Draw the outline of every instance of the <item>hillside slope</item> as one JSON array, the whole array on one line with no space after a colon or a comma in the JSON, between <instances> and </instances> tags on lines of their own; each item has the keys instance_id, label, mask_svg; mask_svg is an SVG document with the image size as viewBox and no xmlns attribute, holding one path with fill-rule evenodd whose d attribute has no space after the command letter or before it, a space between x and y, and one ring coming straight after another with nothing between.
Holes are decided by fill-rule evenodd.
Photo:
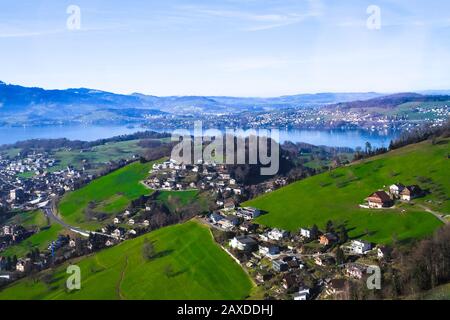
<instances>
[{"instance_id":1,"label":"hillside slope","mask_svg":"<svg viewBox=\"0 0 450 320\"><path fill-rule=\"evenodd\" d=\"M292 231L302 227L309 227L316 223L322 229L329 219L347 226L352 237L362 237L377 243L389 243L394 238L405 240L422 237L429 234L443 223L424 208L449 215L450 211L450 184L449 175L450 161L448 157L450 150L449 138L434 145L427 141L416 145L412 145L362 162L303 180L243 204L257 207L269 213L260 217L258 222L265 225L287 229ZM429 189L430 194L409 204L397 204L394 209L378 210L363 209L358 207L370 193L397 182L407 185L416 183L424 189Z\"/></svg>"},{"instance_id":2,"label":"hillside slope","mask_svg":"<svg viewBox=\"0 0 450 320\"><path fill-rule=\"evenodd\" d=\"M210 300L219 299L243 299L248 296L253 285L250 279L237 263L221 249L215 243L208 229L195 222L188 222L183 224L164 228L133 240L127 241L117 246L80 260L76 263L81 269L81 290L69 294L64 287L67 277L65 266L60 267L53 273L41 273L31 279L25 279L18 282L0 292L0 300L18 299L29 300L55 299L59 300L74 299L72 300L89 299L111 300L120 299L206 299ZM148 239L154 244L159 257L149 261L143 259L142 250L144 239ZM170 274L167 270L170 265Z\"/></svg>"}]
</instances>

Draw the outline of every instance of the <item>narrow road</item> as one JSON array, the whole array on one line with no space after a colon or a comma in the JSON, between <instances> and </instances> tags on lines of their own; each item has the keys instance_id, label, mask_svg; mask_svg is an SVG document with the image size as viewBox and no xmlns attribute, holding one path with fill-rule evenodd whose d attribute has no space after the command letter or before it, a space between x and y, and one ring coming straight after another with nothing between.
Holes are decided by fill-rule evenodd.
<instances>
[{"instance_id":1,"label":"narrow road","mask_svg":"<svg viewBox=\"0 0 450 320\"><path fill-rule=\"evenodd\" d=\"M81 235L85 237L89 237L90 234L95 234L100 235L111 238L115 238L114 237L108 234L101 233L93 231L86 230L80 229L82 228L72 226L63 221L63 220L56 215L54 213L54 209L51 207L46 207L44 208L43 209L45 214L49 219L54 221L64 227L64 228Z\"/></svg>"}]
</instances>

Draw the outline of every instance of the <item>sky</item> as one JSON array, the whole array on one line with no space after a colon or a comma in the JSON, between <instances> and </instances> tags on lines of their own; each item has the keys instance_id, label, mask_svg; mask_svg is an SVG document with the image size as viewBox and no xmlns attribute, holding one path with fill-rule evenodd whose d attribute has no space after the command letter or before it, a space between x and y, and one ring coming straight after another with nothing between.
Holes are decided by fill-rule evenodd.
<instances>
[{"instance_id":1,"label":"sky","mask_svg":"<svg viewBox=\"0 0 450 320\"><path fill-rule=\"evenodd\" d=\"M328 92L361 92L374 91L386 93L408 91L450 89L450 1L446 0L171 0L131 0L123 1L101 0L24 0L18 1L0 0L0 80L9 83L55 89L86 87L126 94L137 92L159 96L180 95L276 96L305 93Z\"/></svg>"}]
</instances>

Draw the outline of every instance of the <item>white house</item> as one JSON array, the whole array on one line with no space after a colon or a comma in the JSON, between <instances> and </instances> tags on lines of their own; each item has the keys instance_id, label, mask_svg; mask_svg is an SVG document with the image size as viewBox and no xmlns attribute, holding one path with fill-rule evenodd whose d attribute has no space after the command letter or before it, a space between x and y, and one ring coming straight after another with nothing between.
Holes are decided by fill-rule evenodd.
<instances>
[{"instance_id":1,"label":"white house","mask_svg":"<svg viewBox=\"0 0 450 320\"><path fill-rule=\"evenodd\" d=\"M364 254L372 249L372 247L371 243L361 240L352 240L351 245L351 250L353 253L360 254Z\"/></svg>"},{"instance_id":2,"label":"white house","mask_svg":"<svg viewBox=\"0 0 450 320\"><path fill-rule=\"evenodd\" d=\"M308 229L301 228L300 233L302 237L309 239L311 236L311 231L312 230Z\"/></svg>"},{"instance_id":3,"label":"white house","mask_svg":"<svg viewBox=\"0 0 450 320\"><path fill-rule=\"evenodd\" d=\"M275 228L268 232L268 238L272 240L278 241L288 236L288 232L283 230L280 230Z\"/></svg>"},{"instance_id":4,"label":"white house","mask_svg":"<svg viewBox=\"0 0 450 320\"><path fill-rule=\"evenodd\" d=\"M299 300L297 301L304 300L308 300L310 296L310 289L305 287L301 287L298 292L294 296L294 300Z\"/></svg>"},{"instance_id":5,"label":"white house","mask_svg":"<svg viewBox=\"0 0 450 320\"><path fill-rule=\"evenodd\" d=\"M404 185L400 183L398 183L391 185L389 188L390 193L396 197L398 198L399 197L401 192L403 191L405 187Z\"/></svg>"},{"instance_id":6,"label":"white house","mask_svg":"<svg viewBox=\"0 0 450 320\"><path fill-rule=\"evenodd\" d=\"M239 236L232 239L231 239L229 243L232 248L242 251L251 251L255 249L257 244L257 243L253 238L246 236Z\"/></svg>"}]
</instances>

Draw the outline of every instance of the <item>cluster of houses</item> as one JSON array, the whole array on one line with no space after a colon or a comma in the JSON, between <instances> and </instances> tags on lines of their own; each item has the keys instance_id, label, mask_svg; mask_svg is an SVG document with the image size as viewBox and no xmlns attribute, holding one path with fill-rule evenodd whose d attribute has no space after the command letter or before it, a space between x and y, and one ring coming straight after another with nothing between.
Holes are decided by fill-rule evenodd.
<instances>
[{"instance_id":1,"label":"cluster of houses","mask_svg":"<svg viewBox=\"0 0 450 320\"><path fill-rule=\"evenodd\" d=\"M79 185L89 181L94 177L85 173L84 169L80 171L71 167L61 170L49 170L55 166L56 160L52 158L46 153L33 153L26 156L18 155L12 159L8 158L0 158L0 205L9 210L15 209L28 210L43 207L47 204L50 198L75 189ZM32 173L27 177L21 177L22 173Z\"/></svg>"},{"instance_id":2,"label":"cluster of houses","mask_svg":"<svg viewBox=\"0 0 450 320\"><path fill-rule=\"evenodd\" d=\"M393 206L396 200L399 200L408 202L416 198L423 196L424 192L418 185L414 185L406 186L400 183L397 183L390 186L388 191L381 190L375 192L366 198L367 205L361 205L361 207L376 208L374 209L388 208Z\"/></svg>"},{"instance_id":3,"label":"cluster of houses","mask_svg":"<svg viewBox=\"0 0 450 320\"><path fill-rule=\"evenodd\" d=\"M174 190L210 190L218 192L222 194L241 195L244 190L242 185L238 184L236 180L232 178L225 165L218 165L214 163L200 162L194 165L180 163L172 159L162 163L154 164L151 172L151 176L145 182L151 189L171 191Z\"/></svg>"},{"instance_id":4,"label":"cluster of houses","mask_svg":"<svg viewBox=\"0 0 450 320\"><path fill-rule=\"evenodd\" d=\"M374 247L370 242L359 239L348 240L345 244L340 242L339 235L333 232L321 232L317 230L303 228L294 233L276 228L266 228L255 224L252 220L261 214L257 208L238 208L231 210L220 210L209 215L208 221L213 227L234 235L221 244L229 253L245 267L260 285L271 288L271 292L279 298L289 297L296 300L303 300L312 299L320 294L324 297L340 293L343 288L342 284L352 280L360 280L367 276L368 265L357 260L370 257L377 261L388 259L390 250L386 247ZM338 246L344 249L346 260L338 263L335 250ZM318 269L327 275L323 278L315 279L315 273ZM309 277L315 280L306 284L304 279ZM316 249L307 249L310 244Z\"/></svg>"},{"instance_id":5,"label":"cluster of houses","mask_svg":"<svg viewBox=\"0 0 450 320\"><path fill-rule=\"evenodd\" d=\"M28 230L22 226L16 225L4 225L0 230L0 252L5 251L8 247L18 243L28 238L35 233L33 230Z\"/></svg>"}]
</instances>

